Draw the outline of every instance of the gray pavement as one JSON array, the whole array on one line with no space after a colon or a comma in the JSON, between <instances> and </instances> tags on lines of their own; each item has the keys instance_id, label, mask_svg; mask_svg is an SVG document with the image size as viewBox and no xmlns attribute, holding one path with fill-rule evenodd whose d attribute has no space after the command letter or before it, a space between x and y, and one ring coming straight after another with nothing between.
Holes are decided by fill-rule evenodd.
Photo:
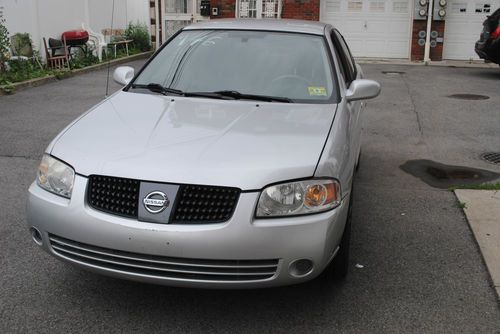
<instances>
[{"instance_id":1,"label":"gray pavement","mask_svg":"<svg viewBox=\"0 0 500 334\"><path fill-rule=\"evenodd\" d=\"M433 188L398 168L410 159L428 159L447 164L476 167L500 173L500 167L478 160L479 153L498 149L500 145L498 107L500 100L498 89L500 69L455 68L366 64L364 68L366 76L381 81L383 94L368 104L365 117L363 155L356 183L350 274L344 283L330 284L317 280L301 285L274 289L231 291L182 289L142 284L103 277L77 269L60 262L39 250L27 233L24 210L27 188L34 178L36 167L46 145L69 122L103 97L106 71L97 71L0 98L0 333L113 332L219 332L224 333L247 332L322 332L383 333L387 332L428 333L500 333L500 310L489 277L470 229L452 192ZM490 95L490 100L476 101L453 100L445 96L456 93L472 93ZM403 75L385 75L381 71L403 71ZM364 265L362 269L354 268L357 263Z\"/></svg>"}]
</instances>

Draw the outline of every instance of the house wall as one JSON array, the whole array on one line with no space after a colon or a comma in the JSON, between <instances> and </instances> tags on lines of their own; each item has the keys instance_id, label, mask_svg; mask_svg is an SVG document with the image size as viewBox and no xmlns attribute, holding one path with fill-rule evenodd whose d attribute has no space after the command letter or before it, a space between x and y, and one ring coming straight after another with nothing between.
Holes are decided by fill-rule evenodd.
<instances>
[{"instance_id":1,"label":"house wall","mask_svg":"<svg viewBox=\"0 0 500 334\"><path fill-rule=\"evenodd\" d=\"M424 51L425 47L418 44L419 37L418 34L421 31L426 31L427 21L421 20L414 20L413 25L412 37L411 54L411 61L420 61L424 60ZM443 57L443 43L439 42L435 47L431 47L429 56L431 60L436 61L441 61ZM431 31L437 31L439 36L438 37L444 38L445 21L433 21L431 27Z\"/></svg>"},{"instance_id":2,"label":"house wall","mask_svg":"<svg viewBox=\"0 0 500 334\"><path fill-rule=\"evenodd\" d=\"M287 19L302 19L318 21L320 12L320 0L283 0L282 14L282 18ZM215 7L219 8L219 16L211 16L211 18L235 18L236 14L236 10L237 0L211 0L211 8Z\"/></svg>"},{"instance_id":3,"label":"house wall","mask_svg":"<svg viewBox=\"0 0 500 334\"><path fill-rule=\"evenodd\" d=\"M43 50L42 37L59 38L64 31L81 28L82 23L89 25L93 31L99 32L103 29L111 27L111 15L113 8L113 0L0 0L0 5L3 9L6 25L10 35L26 32L30 34L36 49ZM113 27L119 29L125 29L128 22L141 22L149 27L150 21L149 0L114 0L114 8Z\"/></svg>"},{"instance_id":4,"label":"house wall","mask_svg":"<svg viewBox=\"0 0 500 334\"><path fill-rule=\"evenodd\" d=\"M219 15L217 16L211 16L211 18L235 18L236 8L236 0L211 0L211 8L215 7L219 8Z\"/></svg>"},{"instance_id":5,"label":"house wall","mask_svg":"<svg viewBox=\"0 0 500 334\"><path fill-rule=\"evenodd\" d=\"M293 19L301 19L319 21L320 15L320 0L284 0L282 11L282 18Z\"/></svg>"}]
</instances>

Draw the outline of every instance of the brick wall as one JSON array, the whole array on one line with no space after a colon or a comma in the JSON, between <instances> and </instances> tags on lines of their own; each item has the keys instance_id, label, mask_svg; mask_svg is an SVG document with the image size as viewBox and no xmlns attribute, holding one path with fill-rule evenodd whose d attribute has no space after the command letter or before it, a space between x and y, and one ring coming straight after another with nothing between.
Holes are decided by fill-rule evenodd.
<instances>
[{"instance_id":1,"label":"brick wall","mask_svg":"<svg viewBox=\"0 0 500 334\"><path fill-rule=\"evenodd\" d=\"M427 21L421 20L415 20L413 23L412 39L411 54L411 60L413 61L424 60L424 54L425 46L420 46L418 43L419 38L418 33L422 30L426 31ZM430 48L430 59L434 61L441 61L443 53L443 43L437 43L437 46L433 48ZM445 21L433 21L431 28L431 31L437 31L440 38L444 36Z\"/></svg>"},{"instance_id":2,"label":"brick wall","mask_svg":"<svg viewBox=\"0 0 500 334\"><path fill-rule=\"evenodd\" d=\"M293 19L302 19L319 21L320 0L283 0L282 14L282 18ZM211 16L211 18L235 18L236 0L211 0L211 7L219 7L219 16Z\"/></svg>"},{"instance_id":3,"label":"brick wall","mask_svg":"<svg viewBox=\"0 0 500 334\"><path fill-rule=\"evenodd\" d=\"M284 1L282 11L282 18L293 19L301 19L319 21L320 11L320 0L281 0Z\"/></svg>"},{"instance_id":4,"label":"brick wall","mask_svg":"<svg viewBox=\"0 0 500 334\"><path fill-rule=\"evenodd\" d=\"M220 15L216 16L211 15L211 18L235 18L235 16L236 0L211 0L211 8L218 7L219 9L219 14Z\"/></svg>"}]
</instances>

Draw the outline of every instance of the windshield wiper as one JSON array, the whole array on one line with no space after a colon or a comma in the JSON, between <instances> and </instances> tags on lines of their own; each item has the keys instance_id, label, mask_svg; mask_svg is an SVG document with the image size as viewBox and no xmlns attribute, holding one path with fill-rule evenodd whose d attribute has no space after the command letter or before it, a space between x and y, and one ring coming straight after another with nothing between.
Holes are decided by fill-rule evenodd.
<instances>
[{"instance_id":1,"label":"windshield wiper","mask_svg":"<svg viewBox=\"0 0 500 334\"><path fill-rule=\"evenodd\" d=\"M185 95L185 93L184 92L180 90L167 87L165 87L157 83L150 83L146 85L144 84L132 84L131 87L134 88L142 88L147 89L153 92L158 93L165 95L170 93L172 94L181 95Z\"/></svg>"},{"instance_id":2,"label":"windshield wiper","mask_svg":"<svg viewBox=\"0 0 500 334\"><path fill-rule=\"evenodd\" d=\"M285 97L269 96L263 95L247 94L241 93L237 91L231 90L224 90L220 91L216 91L211 93L221 96L230 97L231 97L235 99L245 99L262 101L271 102L276 102L293 103L292 99Z\"/></svg>"},{"instance_id":3,"label":"windshield wiper","mask_svg":"<svg viewBox=\"0 0 500 334\"><path fill-rule=\"evenodd\" d=\"M131 87L134 88L138 88L147 89L153 92L162 94L166 95L170 93L182 96L189 97L203 97L219 99L224 99L224 96L214 93L206 92L185 92L181 90L176 89L163 86L157 83L150 83L148 84L132 84Z\"/></svg>"},{"instance_id":4,"label":"windshield wiper","mask_svg":"<svg viewBox=\"0 0 500 334\"><path fill-rule=\"evenodd\" d=\"M218 99L224 99L228 98L235 99L244 99L261 101L270 102L278 102L291 103L293 102L290 98L260 95L248 94L241 93L237 91L229 90L225 90L210 92L185 92L181 90L176 89L163 86L157 83L151 83L146 85L144 84L132 84L130 88L140 88L147 89L153 92L163 94L174 94L187 97L202 97Z\"/></svg>"}]
</instances>

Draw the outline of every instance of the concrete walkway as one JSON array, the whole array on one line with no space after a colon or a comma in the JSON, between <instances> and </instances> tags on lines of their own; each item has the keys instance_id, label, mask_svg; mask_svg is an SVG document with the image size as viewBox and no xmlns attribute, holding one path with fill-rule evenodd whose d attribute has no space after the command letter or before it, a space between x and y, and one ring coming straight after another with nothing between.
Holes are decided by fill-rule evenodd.
<instances>
[{"instance_id":1,"label":"concrete walkway","mask_svg":"<svg viewBox=\"0 0 500 334\"><path fill-rule=\"evenodd\" d=\"M479 246L499 299L500 299L500 191L471 190L461 189L457 189L455 193L459 201L465 205L464 209L467 219Z\"/></svg>"}]
</instances>

